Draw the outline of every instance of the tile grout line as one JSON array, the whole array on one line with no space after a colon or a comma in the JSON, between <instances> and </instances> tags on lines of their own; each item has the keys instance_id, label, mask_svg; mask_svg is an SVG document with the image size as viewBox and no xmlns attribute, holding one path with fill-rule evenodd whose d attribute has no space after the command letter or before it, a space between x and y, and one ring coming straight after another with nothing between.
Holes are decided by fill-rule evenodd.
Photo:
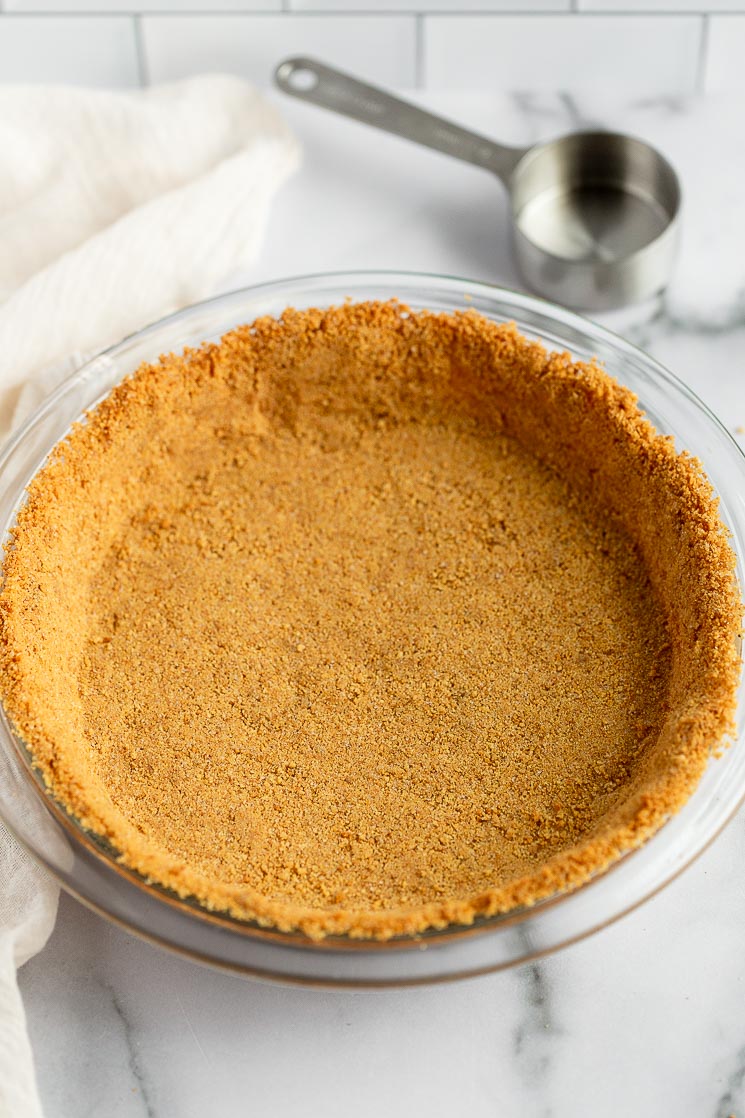
<instances>
[{"instance_id":1,"label":"tile grout line","mask_svg":"<svg viewBox=\"0 0 745 1118\"><path fill-rule=\"evenodd\" d=\"M142 13L137 13L133 16L134 32L138 65L139 84L143 88L150 86L149 72L143 34L142 19Z\"/></svg>"},{"instance_id":2,"label":"tile grout line","mask_svg":"<svg viewBox=\"0 0 745 1118\"><path fill-rule=\"evenodd\" d=\"M702 14L702 22L698 62L696 81L696 91L699 95L705 92L706 83L708 75L708 56L709 48L710 14Z\"/></svg>"},{"instance_id":3,"label":"tile grout line","mask_svg":"<svg viewBox=\"0 0 745 1118\"><path fill-rule=\"evenodd\" d=\"M372 7L353 11L337 8L305 10L292 7L292 0L281 0L282 8L247 9L208 7L198 10L190 8L164 8L142 11L133 6L129 9L92 9L40 10L34 11L5 9L5 0L0 0L0 12L9 17L44 20L50 17L117 18L140 18L144 15L169 18L206 18L237 17L243 19L274 17L286 14L303 17L338 18L351 21L358 17L377 17L381 19L394 19L414 16L422 19L446 17L495 19L519 17L532 20L547 17L578 16L582 19L623 17L628 19L667 18L697 18L707 21L713 16L745 16L745 1L740 9L712 8L705 11L680 8L623 8L605 9L579 8L579 0L570 0L571 7L563 9L534 9L527 11L523 8L495 9L490 10L474 9L464 11L460 8L428 10L415 7L387 10Z\"/></svg>"},{"instance_id":4,"label":"tile grout line","mask_svg":"<svg viewBox=\"0 0 745 1118\"><path fill-rule=\"evenodd\" d=\"M415 16L415 50L414 73L415 89L424 89L424 13L417 13Z\"/></svg>"},{"instance_id":5,"label":"tile grout line","mask_svg":"<svg viewBox=\"0 0 745 1118\"><path fill-rule=\"evenodd\" d=\"M745 0L741 9L713 8L706 11L681 8L619 8L598 10L578 7L579 0L570 0L572 7L560 10L515 8L484 10L440 9L424 11L414 8L383 10L376 8L359 9L351 12L338 8L305 10L292 7L291 0L281 0L282 8L243 9L206 7L200 10L189 8L165 8L142 11L133 7L129 9L56 9L29 11L24 9L8 10L4 7L5 0L0 0L0 13L12 18L44 20L48 18L139 18L143 16L165 18L217 18L228 17L246 19L274 17L286 14L303 17L344 19L350 21L358 17L376 17L382 19L410 17L432 18L457 17L466 20L473 18L499 19L504 18L538 19L544 17L563 17L574 14L582 19L592 18L661 19L686 17L707 20L713 16L745 17Z\"/></svg>"}]
</instances>

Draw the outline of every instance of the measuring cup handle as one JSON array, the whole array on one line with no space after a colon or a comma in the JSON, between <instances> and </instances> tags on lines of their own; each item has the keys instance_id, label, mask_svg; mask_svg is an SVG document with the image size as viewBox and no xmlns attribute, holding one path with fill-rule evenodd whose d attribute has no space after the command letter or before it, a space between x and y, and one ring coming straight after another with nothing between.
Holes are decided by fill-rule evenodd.
<instances>
[{"instance_id":1,"label":"measuring cup handle","mask_svg":"<svg viewBox=\"0 0 745 1118\"><path fill-rule=\"evenodd\" d=\"M390 95L383 91L309 58L297 57L285 60L276 68L274 77L278 87L289 95L325 108L491 171L507 185L515 167L525 150L500 145Z\"/></svg>"}]
</instances>

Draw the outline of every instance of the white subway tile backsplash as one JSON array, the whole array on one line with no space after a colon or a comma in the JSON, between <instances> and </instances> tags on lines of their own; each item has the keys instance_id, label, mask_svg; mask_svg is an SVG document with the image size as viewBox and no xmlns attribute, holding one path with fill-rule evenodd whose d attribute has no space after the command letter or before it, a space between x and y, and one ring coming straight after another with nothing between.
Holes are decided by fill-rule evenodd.
<instances>
[{"instance_id":1,"label":"white subway tile backsplash","mask_svg":"<svg viewBox=\"0 0 745 1118\"><path fill-rule=\"evenodd\" d=\"M0 0L0 80L60 81L114 87L168 79L206 69L228 70L267 85L277 60L292 53L310 53L379 84L410 88L419 85L434 88L606 91L623 97L688 95L698 90L745 89L745 0Z\"/></svg>"},{"instance_id":2,"label":"white subway tile backsplash","mask_svg":"<svg viewBox=\"0 0 745 1118\"><path fill-rule=\"evenodd\" d=\"M424 18L424 87L541 91L559 89L592 92L617 92L626 96L683 95L693 93L696 87L703 20L693 16L654 16L574 15L556 16L429 16Z\"/></svg>"},{"instance_id":3,"label":"white subway tile backsplash","mask_svg":"<svg viewBox=\"0 0 745 1118\"><path fill-rule=\"evenodd\" d=\"M704 91L708 93L726 90L745 91L745 68L742 63L745 58L745 15L722 15L709 17L708 47L704 75Z\"/></svg>"},{"instance_id":4,"label":"white subway tile backsplash","mask_svg":"<svg viewBox=\"0 0 745 1118\"><path fill-rule=\"evenodd\" d=\"M572 6L572 0L287 0L290 10L303 11L388 11L424 13L431 12L499 12L520 10L533 11L570 11Z\"/></svg>"},{"instance_id":5,"label":"white subway tile backsplash","mask_svg":"<svg viewBox=\"0 0 745 1118\"><path fill-rule=\"evenodd\" d=\"M138 85L140 79L134 21L126 17L51 16L47 17L5 15L0 15L0 77L2 81L67 83L100 87L128 87Z\"/></svg>"},{"instance_id":6,"label":"white subway tile backsplash","mask_svg":"<svg viewBox=\"0 0 745 1118\"><path fill-rule=\"evenodd\" d=\"M664 12L679 13L683 12L704 13L716 10L721 11L745 11L745 0L577 0L578 11L610 12L614 13L633 12Z\"/></svg>"},{"instance_id":7,"label":"white subway tile backsplash","mask_svg":"<svg viewBox=\"0 0 745 1118\"><path fill-rule=\"evenodd\" d=\"M34 13L92 13L103 14L122 13L201 12L214 12L216 5L220 10L251 11L281 11L283 7L283 0L219 0L217 5L209 0L0 0L0 7L7 11Z\"/></svg>"},{"instance_id":8,"label":"white subway tile backsplash","mask_svg":"<svg viewBox=\"0 0 745 1118\"><path fill-rule=\"evenodd\" d=\"M147 71L151 81L169 80L205 71L227 71L249 78L260 85L269 85L274 68L284 57L294 54L309 54L372 81L387 85L413 87L416 83L416 41L414 16L324 16L287 14L282 16L226 16L142 17L142 31Z\"/></svg>"}]
</instances>

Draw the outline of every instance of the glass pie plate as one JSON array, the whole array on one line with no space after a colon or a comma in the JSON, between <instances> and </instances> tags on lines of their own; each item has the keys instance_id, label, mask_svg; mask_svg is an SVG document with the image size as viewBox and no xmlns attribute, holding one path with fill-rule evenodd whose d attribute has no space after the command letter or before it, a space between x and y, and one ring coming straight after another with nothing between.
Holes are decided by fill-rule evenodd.
<instances>
[{"instance_id":1,"label":"glass pie plate","mask_svg":"<svg viewBox=\"0 0 745 1118\"><path fill-rule=\"evenodd\" d=\"M313 984L371 986L424 983L495 971L550 952L600 929L656 893L699 855L729 820L745 796L745 704L740 683L736 740L717 758L711 760L692 798L651 839L579 888L501 916L479 919L473 924L380 943L337 937L314 943L301 934L262 929L181 900L116 863L116 853L79 826L46 793L4 712L0 709L0 818L28 849L70 893L102 915L143 938L209 964L254 976ZM451 311L470 307L496 321L514 321L525 335L584 360L597 356L614 377L634 391L655 427L701 459L720 500L721 516L731 531L740 585L745 585L745 457L723 427L694 394L658 363L624 340L570 312L528 296L461 279L405 273L361 272L303 277L235 291L169 316L95 357L56 390L3 449L0 458L0 529L5 535L13 523L27 484L72 423L142 362L217 338L236 325L266 314L278 315L288 304L300 308L396 297L411 307Z\"/></svg>"}]
</instances>

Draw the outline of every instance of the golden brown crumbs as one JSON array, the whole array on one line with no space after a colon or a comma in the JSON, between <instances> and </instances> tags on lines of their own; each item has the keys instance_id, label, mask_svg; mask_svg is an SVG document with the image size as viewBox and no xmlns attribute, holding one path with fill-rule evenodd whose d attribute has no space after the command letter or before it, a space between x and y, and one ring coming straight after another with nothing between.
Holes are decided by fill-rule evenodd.
<instances>
[{"instance_id":1,"label":"golden brown crumbs","mask_svg":"<svg viewBox=\"0 0 745 1118\"><path fill-rule=\"evenodd\" d=\"M599 368L552 353L475 314L412 313L396 303L371 303L264 318L200 349L141 368L77 426L33 481L5 559L0 609L0 686L7 707L52 792L82 825L113 844L125 865L205 906L285 930L384 938L500 912L574 886L650 835L691 794L711 752L732 731L740 613L731 549L700 465L653 431L630 395Z\"/></svg>"}]
</instances>

